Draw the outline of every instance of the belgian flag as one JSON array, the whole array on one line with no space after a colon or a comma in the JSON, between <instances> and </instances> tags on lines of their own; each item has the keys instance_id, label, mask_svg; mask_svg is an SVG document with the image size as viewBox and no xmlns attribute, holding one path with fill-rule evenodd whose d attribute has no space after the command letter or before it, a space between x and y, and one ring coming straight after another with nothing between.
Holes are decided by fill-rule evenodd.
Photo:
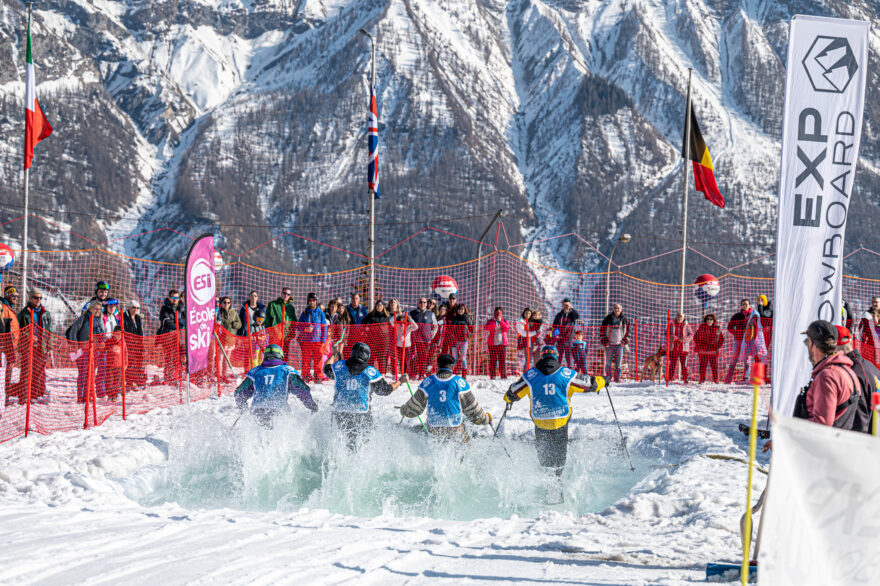
<instances>
[{"instance_id":1,"label":"belgian flag","mask_svg":"<svg viewBox=\"0 0 880 586\"><path fill-rule=\"evenodd\" d=\"M718 188L714 174L714 169L709 150L702 137L693 107L690 107L690 137L684 136L681 158L686 158L686 142L689 137L690 147L690 159L693 163L693 167L696 189L702 192L709 201L721 208L725 208L725 201Z\"/></svg>"}]
</instances>

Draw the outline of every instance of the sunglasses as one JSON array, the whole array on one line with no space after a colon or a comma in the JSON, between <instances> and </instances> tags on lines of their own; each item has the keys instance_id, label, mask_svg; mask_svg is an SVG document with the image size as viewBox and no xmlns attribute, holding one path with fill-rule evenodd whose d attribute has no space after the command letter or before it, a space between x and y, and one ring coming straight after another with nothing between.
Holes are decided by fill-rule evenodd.
<instances>
[{"instance_id":1,"label":"sunglasses","mask_svg":"<svg viewBox=\"0 0 880 586\"><path fill-rule=\"evenodd\" d=\"M172 300L178 300L181 298L178 296L174 296L169 298Z\"/></svg>"},{"instance_id":2,"label":"sunglasses","mask_svg":"<svg viewBox=\"0 0 880 586\"><path fill-rule=\"evenodd\" d=\"M31 299L40 300L42 299L42 296L31 296Z\"/></svg>"}]
</instances>

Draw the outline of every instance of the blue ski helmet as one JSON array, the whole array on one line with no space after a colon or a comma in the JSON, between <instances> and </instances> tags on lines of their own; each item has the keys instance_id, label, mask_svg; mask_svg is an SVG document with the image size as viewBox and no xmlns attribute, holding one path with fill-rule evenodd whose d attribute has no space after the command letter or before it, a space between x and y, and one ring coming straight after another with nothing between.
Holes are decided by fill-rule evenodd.
<instances>
[{"instance_id":1,"label":"blue ski helmet","mask_svg":"<svg viewBox=\"0 0 880 586\"><path fill-rule=\"evenodd\" d=\"M553 345L544 345L541 350L541 356L542 358L546 356L551 356L557 359L559 358L559 353L557 348Z\"/></svg>"},{"instance_id":2,"label":"blue ski helmet","mask_svg":"<svg viewBox=\"0 0 880 586\"><path fill-rule=\"evenodd\" d=\"M264 356L264 360L284 360L283 350L276 344L271 344L265 349Z\"/></svg>"}]
</instances>

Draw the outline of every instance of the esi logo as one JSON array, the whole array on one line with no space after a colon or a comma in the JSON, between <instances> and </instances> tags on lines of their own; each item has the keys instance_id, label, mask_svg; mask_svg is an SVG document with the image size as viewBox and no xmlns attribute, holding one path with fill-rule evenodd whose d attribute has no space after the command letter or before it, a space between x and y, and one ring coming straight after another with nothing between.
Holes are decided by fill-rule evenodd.
<instances>
[{"instance_id":1,"label":"esi logo","mask_svg":"<svg viewBox=\"0 0 880 586\"><path fill-rule=\"evenodd\" d=\"M215 286L214 267L209 264L205 259L198 259L193 267L190 276L189 288L196 302L200 305L204 305L210 301L215 292Z\"/></svg>"},{"instance_id":2,"label":"esi logo","mask_svg":"<svg viewBox=\"0 0 880 586\"><path fill-rule=\"evenodd\" d=\"M812 86L816 92L834 93L841 94L845 91L858 69L858 65L853 51L846 37L833 37L820 35L816 37L802 62Z\"/></svg>"}]
</instances>

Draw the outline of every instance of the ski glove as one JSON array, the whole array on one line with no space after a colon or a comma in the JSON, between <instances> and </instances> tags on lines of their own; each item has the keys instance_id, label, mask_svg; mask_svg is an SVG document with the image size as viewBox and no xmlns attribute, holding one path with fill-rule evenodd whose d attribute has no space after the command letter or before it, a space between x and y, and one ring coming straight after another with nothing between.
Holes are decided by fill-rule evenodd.
<instances>
[{"instance_id":1,"label":"ski glove","mask_svg":"<svg viewBox=\"0 0 880 586\"><path fill-rule=\"evenodd\" d=\"M486 411L485 414L487 420L483 423L491 426L493 419L493 418L490 412Z\"/></svg>"},{"instance_id":2,"label":"ski glove","mask_svg":"<svg viewBox=\"0 0 880 586\"><path fill-rule=\"evenodd\" d=\"M514 393L510 390L509 390L505 393L504 397L504 401L509 404L511 404L514 402L518 400L518 399Z\"/></svg>"},{"instance_id":3,"label":"ski glove","mask_svg":"<svg viewBox=\"0 0 880 586\"><path fill-rule=\"evenodd\" d=\"M610 386L604 377L600 376L593 376L593 383L590 390L597 393L604 388L610 388Z\"/></svg>"}]
</instances>

